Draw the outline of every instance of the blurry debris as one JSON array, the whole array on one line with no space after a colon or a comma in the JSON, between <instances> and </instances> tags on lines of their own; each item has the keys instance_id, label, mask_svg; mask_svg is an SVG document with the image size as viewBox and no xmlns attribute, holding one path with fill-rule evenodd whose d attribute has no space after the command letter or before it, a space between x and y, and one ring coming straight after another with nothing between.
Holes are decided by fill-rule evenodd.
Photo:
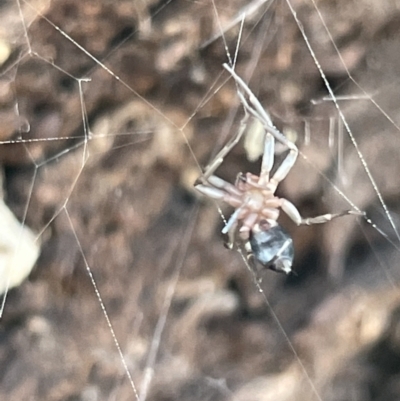
<instances>
[{"instance_id":1,"label":"blurry debris","mask_svg":"<svg viewBox=\"0 0 400 401\"><path fill-rule=\"evenodd\" d=\"M267 376L258 377L242 386L235 394L235 399L239 401L261 401L284 400L291 400L295 394L299 394L297 386L297 383L302 382L302 377L303 373L300 369L298 364L294 363L289 366L288 369L280 373Z\"/></svg>"},{"instance_id":2,"label":"blurry debris","mask_svg":"<svg viewBox=\"0 0 400 401\"><path fill-rule=\"evenodd\" d=\"M254 162L259 159L259 158L263 153L265 131L262 124L259 120L255 119L251 119L251 120L246 130L245 135L244 142L244 146L246 153L248 161Z\"/></svg>"},{"instance_id":3,"label":"blurry debris","mask_svg":"<svg viewBox=\"0 0 400 401\"><path fill-rule=\"evenodd\" d=\"M9 289L20 285L25 278L29 275L39 255L40 249L38 242L30 229L26 226L21 224L1 199L0 202L0 290L0 294L4 293Z\"/></svg>"},{"instance_id":4,"label":"blurry debris","mask_svg":"<svg viewBox=\"0 0 400 401\"><path fill-rule=\"evenodd\" d=\"M201 33L203 26L200 24L194 24L191 19L177 17L164 23L162 28L163 36L163 41L159 51L155 59L155 65L157 70L164 73L176 69L181 61L193 54L193 49L198 48L199 43L199 39L202 35Z\"/></svg>"},{"instance_id":5,"label":"blurry debris","mask_svg":"<svg viewBox=\"0 0 400 401\"><path fill-rule=\"evenodd\" d=\"M8 43L4 40L0 40L0 65L3 65L9 57L11 53L11 49Z\"/></svg>"},{"instance_id":6,"label":"blurry debris","mask_svg":"<svg viewBox=\"0 0 400 401\"><path fill-rule=\"evenodd\" d=\"M238 103L234 85L219 86L222 61L226 62L226 51L220 40L199 53L198 44L221 30L214 23L219 20L223 28L238 15L237 25L225 34L227 48L235 50L243 11L248 9L236 65L240 73L256 65L250 82L265 106L282 123L301 135L304 120L311 121L307 147L299 137L299 146L314 166L300 159L280 190L282 195L298 203L309 216L318 209L342 210L330 193L344 176L334 176L327 118L337 118L331 107L310 107L309 100L326 96L319 73L286 6L279 2L218 1L218 18L210 2L141 1L98 2L33 0L23 4L24 25L15 2L2 6L0 37L11 45L17 66L0 80L0 93L3 140L22 139L32 142L0 146L0 158L15 166L27 163L38 175L30 198L29 223L38 230L44 227L66 201L79 241L74 240L68 219L56 218L40 264L44 274L6 304L10 319L2 322L0 358L0 400L133 399L132 390L121 372L121 361L84 267L78 245L82 247L101 294L135 382L141 382L147 355L157 343L153 328L160 316L160 294L169 286L174 260L166 267L164 255L183 237L185 202L176 193L192 186L193 166L202 165L226 135L239 127L225 119ZM221 220L212 205L203 206L166 324L156 361L150 367L154 376L147 400L266 400L316 400L286 340L270 316L274 310L323 400L398 401L399 374L375 362L371 369L378 372L372 380L365 352L387 333L381 328L394 305L386 300L399 290L389 285L378 263L388 260L391 278L398 269L398 253L393 247L365 246L370 268L352 262L352 288L341 297L343 286L331 287L321 272L325 265L314 255L322 242L342 241L346 250L354 244L345 221L316 229L294 230L304 258L299 259L299 271L308 272L288 280L270 275L261 284L271 306L262 310L251 278L241 259L221 247ZM312 4L297 0L296 10L337 96L359 93L350 79L352 75L383 109L398 121L399 12L395 3L318 1L318 7L347 66L356 69L346 72ZM341 105L384 197L398 204L397 156L379 152L389 147L395 153L399 134L380 111L372 112L365 101ZM344 147L343 170L352 186L346 190L358 206L369 211L371 189L353 148ZM30 169L16 169L7 186L10 201L20 199L31 181ZM239 146L221 173L229 179L248 165ZM84 139L82 125L87 122L93 134L87 146L91 157L83 164L75 145ZM59 33L65 32L121 79L110 74ZM386 380L374 397L366 392L382 376ZM391 129L392 139L380 136L381 146L375 148L372 137ZM20 135L19 115L30 124L29 135ZM218 384L233 396L208 392ZM24 56L30 44L41 58ZM358 296L356 291L366 280L369 287ZM92 82L79 86L81 76L90 77ZM322 200L322 182L331 188ZM325 182L318 173L327 173L331 182ZM251 16L248 8L260 5ZM253 50L262 49L257 61ZM57 33L46 19L61 29ZM367 215L381 227L380 219ZM32 5L44 15L32 13ZM82 118L82 105L89 120ZM48 2L48 12L39 6ZM377 249L378 261L370 254ZM397 191L385 191L389 184ZM390 31L385 25L392 18ZM371 272L381 275L379 282Z\"/></svg>"}]
</instances>

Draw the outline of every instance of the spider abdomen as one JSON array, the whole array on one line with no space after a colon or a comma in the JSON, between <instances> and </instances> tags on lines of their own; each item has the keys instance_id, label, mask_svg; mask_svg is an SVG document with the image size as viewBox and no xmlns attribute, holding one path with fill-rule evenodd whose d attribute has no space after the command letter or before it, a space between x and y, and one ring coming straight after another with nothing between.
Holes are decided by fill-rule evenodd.
<instances>
[{"instance_id":1,"label":"spider abdomen","mask_svg":"<svg viewBox=\"0 0 400 401\"><path fill-rule=\"evenodd\" d=\"M286 231L278 224L263 230L252 231L250 237L250 243L254 257L259 262L264 266L279 272L290 273L294 256L294 248L292 239Z\"/></svg>"}]
</instances>

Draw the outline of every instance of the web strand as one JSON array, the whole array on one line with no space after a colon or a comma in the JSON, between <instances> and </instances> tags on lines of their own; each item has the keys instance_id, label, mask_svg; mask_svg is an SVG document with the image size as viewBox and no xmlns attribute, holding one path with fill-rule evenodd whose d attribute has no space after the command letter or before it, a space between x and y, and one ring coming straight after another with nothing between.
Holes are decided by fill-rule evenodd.
<instances>
[{"instance_id":1,"label":"web strand","mask_svg":"<svg viewBox=\"0 0 400 401\"><path fill-rule=\"evenodd\" d=\"M185 3L184 7L203 5L206 11L198 14L199 19L214 18L216 31L193 42L191 51L180 60L177 56L184 46L171 47L170 53L178 58L174 66L168 73L157 71L157 84L142 95L107 62L117 60L118 51L141 36L140 22L150 30L143 43L165 23L164 33L172 44L181 33L177 27L177 2L167 1L156 7L152 4L149 12L128 35L112 46L100 57L66 26L41 11L35 2L16 0L21 30L22 51L16 62L6 67L2 77L15 70L15 87L23 76L22 65L34 59L44 68L72 81L79 108L71 109L68 118L78 121L79 126L66 133L56 126L51 136L38 134L31 137L21 129L18 136L1 137L0 146L9 155L18 146L24 149L27 159L20 169L32 168L24 193L26 197L20 210L21 230L33 222L36 226L36 242L44 242L58 258L54 264L71 261L66 281L74 282L73 250L62 242L65 228L59 221L62 214L68 218L68 229L90 282L89 287L108 330L131 397L141 401L150 400L160 390L161 376L167 372L173 386L185 382L196 388L216 388L227 397L240 400L235 390L261 376L269 376L263 371L255 372L248 361L246 337L240 342L244 355L236 354L232 363L235 373L231 378L223 352L231 339L224 338L220 349L209 349L212 364L195 349L210 341L228 332L226 322L240 326L247 317L249 328L257 319L260 326L268 324L258 316L242 317L242 304L228 316L210 318L199 313L193 348L183 356L180 343L171 350L167 339L176 318L196 302L202 278L206 277L211 297L218 291L229 291L237 303L243 302L233 280L234 261L220 251L222 240L203 249L201 245L217 224L197 218L197 205L189 218L179 225L179 213L170 211L170 203L159 200L164 197L172 203L181 195L182 210L193 200L192 183L207 162L206 155L216 154L237 129L242 115L240 96L228 88L234 87L221 63L226 62L251 89L269 99L266 83L271 77L262 77L258 71L270 71L273 78L286 76L276 65L264 67L272 58L266 56L267 50L275 51L274 35L289 28L277 24L274 8L286 4L302 36L302 42L306 47L329 95L321 100L333 104L339 118L329 117L328 148L337 147L338 176L345 175L343 142L334 129L349 137L351 143L396 237L392 240L376 218L364 217L380 238L384 238L392 250L400 252L400 238L394 214L390 212L381 183L376 181L348 123L340 101L354 101L351 95L337 95L292 2L255 0L234 10L235 5L214 1ZM103 107L110 116L105 122L112 122L119 105L103 103L93 110L91 90L101 83L95 75L103 70L117 88L122 87L131 97L147 106L149 116L137 115L117 130L98 133L93 127L103 116ZM276 291L268 291L241 252L242 260L255 284L252 290L261 293L263 304L271 315L278 337L282 338L312 392L319 401L325 400L316 372L311 371L293 336L285 330L285 317L270 299L270 294L287 291L276 278ZM48 58L36 49L30 36L31 24L24 16L25 9L36 14L36 20L48 25L70 46L87 57L90 62L73 73L61 61ZM38 266L38 277L29 282L27 292L41 285L55 304L40 308L35 305L25 313L43 315L42 320L27 324L26 331L43 344L54 344L44 336L53 330L51 316L58 312L57 286L64 290L64 282L48 287L45 274ZM398 124L357 81L349 70L316 2L311 0L315 12L350 80L393 128L400 132ZM302 159L354 210L361 211L352 194L342 191L329 174L303 152L299 152ZM121 336L115 330L120 303L129 303L133 305L125 309L137 313L140 327ZM133 294L116 294L111 285L103 290L104 280L118 278L122 264L126 282L132 282ZM365 234L370 247L392 290L397 286L396 277L379 254L379 249ZM165 244L153 233L168 227L168 234L179 233L180 242L163 253ZM72 157L76 156L67 168L75 167L69 180L52 176L52 169ZM143 238L150 238L154 260L143 262L140 258ZM16 114L21 122L24 114L24 94L16 93ZM103 258L103 246L112 263L112 274L91 257ZM312 145L314 139L311 125L305 120L305 145ZM239 143L230 157L239 165L243 144ZM128 359L124 344L134 342L134 361ZM0 317L7 311L8 285L0 306ZM44 86L36 96L51 99L49 89ZM86 206L74 202L76 195L91 199ZM111 365L111 352L105 347L106 371ZM190 280L194 283L188 296L181 288ZM123 381L110 392L110 399L123 389ZM85 391L101 388L103 383L91 387L88 373ZM160 300L154 287L167 283ZM224 57L213 76L214 61L220 54ZM168 364L185 367L184 371L170 371ZM195 68L185 68L192 64L198 67L200 78L193 79ZM93 363L92 374L101 373L102 368ZM170 46L160 41L150 49ZM281 92L276 89L273 95L279 104ZM140 270L140 264L152 266L150 271ZM312 325L313 310L304 314L309 320ZM226 223L223 209L217 207L222 220ZM292 141L283 136L282 143L287 146ZM115 241L113 248L106 248L107 241ZM96 321L90 334L96 337ZM218 272L214 270L214 256L218 263ZM96 173L104 174L103 180L97 180ZM274 349L264 349L266 354L274 354ZM218 122L220 129L209 133ZM124 163L124 175L117 170ZM39 153L37 145L43 145L44 151ZM96 199L90 198L91 192L98 194ZM201 384L193 378L203 376ZM48 112L38 107L37 114ZM92 318L81 313L82 320ZM100 393L86 398L103 397ZM70 306L63 304L61 313ZM172 274L164 272L172 266ZM59 93L66 98L73 95ZM50 180L45 187L42 180ZM132 316L121 317L128 321Z\"/></svg>"}]
</instances>

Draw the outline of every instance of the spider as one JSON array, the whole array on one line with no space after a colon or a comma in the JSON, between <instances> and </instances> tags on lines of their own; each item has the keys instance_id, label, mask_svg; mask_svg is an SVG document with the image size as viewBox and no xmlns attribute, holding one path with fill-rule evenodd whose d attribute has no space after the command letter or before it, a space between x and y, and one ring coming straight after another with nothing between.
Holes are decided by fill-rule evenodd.
<instances>
[{"instance_id":1,"label":"spider","mask_svg":"<svg viewBox=\"0 0 400 401\"><path fill-rule=\"evenodd\" d=\"M303 218L296 207L289 200L275 196L275 192L279 183L286 177L294 165L298 155L298 150L295 144L290 141L275 127L269 115L262 107L259 101L240 77L225 63L224 68L229 72L236 82L238 89L238 95L245 109L245 116L238 132L225 146L207 166L204 172L195 183L195 188L201 193L213 199L224 201L235 209L221 232L227 234L229 239L228 246L232 248L237 234L243 243L249 259L254 258L263 266L279 272L289 274L292 270L294 255L294 248L292 239L289 235L277 222L281 209L297 226L306 225L321 224L343 215L364 215L358 210L349 210L334 214L326 214L310 218ZM235 184L229 183L213 174L222 163L225 157L239 141L245 130L249 115L259 119L265 131L264 148L259 176L249 173L238 175ZM270 175L274 162L275 139L284 144L289 150L288 154L272 176Z\"/></svg>"}]
</instances>

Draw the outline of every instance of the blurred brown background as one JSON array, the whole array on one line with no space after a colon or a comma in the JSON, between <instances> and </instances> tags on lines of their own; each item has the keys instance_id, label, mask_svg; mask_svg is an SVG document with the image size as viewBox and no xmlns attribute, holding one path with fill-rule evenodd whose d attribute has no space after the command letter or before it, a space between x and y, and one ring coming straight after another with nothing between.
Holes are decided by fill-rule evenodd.
<instances>
[{"instance_id":1,"label":"blurred brown background","mask_svg":"<svg viewBox=\"0 0 400 401\"><path fill-rule=\"evenodd\" d=\"M18 141L0 146L6 202L21 219L28 205L26 224L41 235L42 254L28 281L10 292L0 327L0 398L6 400L136 400L86 268L90 267L141 400L316 400L388 401L400 399L399 277L398 241L350 138L341 125L324 83L285 1L266 2L212 1L116 1L39 0L21 3L21 15L15 1L4 1L0 7L2 60L0 141ZM234 85L221 65L227 61L225 46L219 33L221 25L231 56L236 53L241 13L247 11L235 69L247 81L280 129L295 139L303 155L278 192L295 203L305 217L350 208L338 189L371 218L387 238L363 220L347 217L322 226L296 228L282 217L296 244L295 275L287 277L262 271L264 298L239 255L224 248L221 234L222 222L214 203L198 198L191 186L201 170L238 127L243 116ZM395 224L399 221L399 131L400 9L395 1L316 1L296 0L292 3L328 80L338 96L340 106ZM238 145L217 173L232 182L239 171L258 172L259 164L248 162L242 144ZM337 50L333 45L317 14L322 13Z\"/></svg>"}]
</instances>

